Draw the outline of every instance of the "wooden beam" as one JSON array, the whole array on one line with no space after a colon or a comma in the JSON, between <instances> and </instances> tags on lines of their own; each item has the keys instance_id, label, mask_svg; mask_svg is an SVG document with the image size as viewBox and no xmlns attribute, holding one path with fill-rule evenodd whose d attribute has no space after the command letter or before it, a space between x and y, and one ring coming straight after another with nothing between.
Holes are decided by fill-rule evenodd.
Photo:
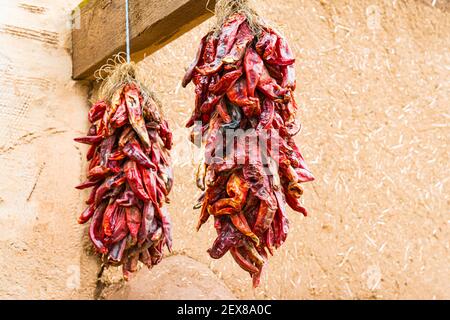
<instances>
[{"instance_id":1,"label":"wooden beam","mask_svg":"<svg viewBox=\"0 0 450 320\"><path fill-rule=\"evenodd\" d=\"M125 0L84 0L74 12L78 17L73 17L76 23L72 33L73 49L72 53L73 63L73 80L92 79L94 72L116 53L125 52ZM154 52L198 25L213 15L206 7L208 0L130 0L131 51L133 60L137 61ZM209 0L208 9L214 11L216 0Z\"/></svg>"}]
</instances>

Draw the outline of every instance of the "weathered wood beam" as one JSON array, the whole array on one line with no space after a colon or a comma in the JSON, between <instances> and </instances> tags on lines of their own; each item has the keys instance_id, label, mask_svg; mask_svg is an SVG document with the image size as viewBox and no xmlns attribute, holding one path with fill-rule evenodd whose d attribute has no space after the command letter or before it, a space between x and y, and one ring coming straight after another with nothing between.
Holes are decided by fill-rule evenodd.
<instances>
[{"instance_id":1,"label":"weathered wood beam","mask_svg":"<svg viewBox=\"0 0 450 320\"><path fill-rule=\"evenodd\" d=\"M74 17L75 25L72 32L73 79L78 80L92 78L95 71L105 63L114 54L125 51L125 0L85 0L79 5L78 9L73 12L80 17ZM208 0L130 0L131 51L133 60L137 61L154 52L198 25L213 15L210 10L214 10L216 0L210 0L207 8Z\"/></svg>"}]
</instances>

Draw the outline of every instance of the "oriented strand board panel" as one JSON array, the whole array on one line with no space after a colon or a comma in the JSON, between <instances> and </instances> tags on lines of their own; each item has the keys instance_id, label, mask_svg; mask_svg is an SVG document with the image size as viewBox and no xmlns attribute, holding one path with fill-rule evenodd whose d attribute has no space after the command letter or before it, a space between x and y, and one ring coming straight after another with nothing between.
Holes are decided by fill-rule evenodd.
<instances>
[{"instance_id":1,"label":"oriented strand board panel","mask_svg":"<svg viewBox=\"0 0 450 320\"><path fill-rule=\"evenodd\" d=\"M114 54L125 51L125 0L84 0L74 12L73 45L73 79L78 80L91 78L96 70L100 67ZM149 55L196 26L211 17L216 0L158 0L132 0L130 4L131 48L133 60L138 61Z\"/></svg>"}]
</instances>

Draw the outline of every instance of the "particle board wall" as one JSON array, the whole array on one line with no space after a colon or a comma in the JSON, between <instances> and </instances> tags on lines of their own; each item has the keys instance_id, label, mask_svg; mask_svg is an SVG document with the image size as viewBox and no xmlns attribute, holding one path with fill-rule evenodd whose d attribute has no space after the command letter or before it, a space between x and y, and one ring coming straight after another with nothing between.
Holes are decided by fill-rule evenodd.
<instances>
[{"instance_id":1,"label":"particle board wall","mask_svg":"<svg viewBox=\"0 0 450 320\"><path fill-rule=\"evenodd\" d=\"M289 210L291 231L286 244L271 258L260 288L252 291L249 276L237 267L228 255L220 261L211 261L206 251L216 235L210 223L198 233L194 232L198 212L191 209L197 193L192 177L194 162L183 125L193 108L193 88L182 89L180 83L184 68L195 54L195 47L212 22L206 22L139 63L153 80L153 88L164 105L165 113L175 133L175 184L169 208L174 224L175 255L150 272L171 270L167 288L147 298L170 297L171 283L181 282L187 288L197 288L206 281L215 281L223 297L296 299L415 298L450 299L449 208L449 124L450 13L444 1L408 1L280 0L275 7L272 1L262 0L256 5L259 12L279 26L291 44L297 57L299 116L304 128L297 138L317 180L305 186L305 204L311 211L310 217L304 218ZM84 229L75 223L86 195L72 188L84 177L86 149L71 140L86 131L90 84L71 81L70 33L66 25L69 13L79 1L18 0L0 2L0 165L2 169L0 189L0 298L92 298L96 292L97 262L91 253ZM182 266L171 261L179 258L197 260L188 265L200 272L189 271L188 284ZM204 284L201 290L185 290L187 295L197 292L200 297L212 289ZM106 285L119 282L112 271ZM164 287L159 278L156 285Z\"/></svg>"}]
</instances>

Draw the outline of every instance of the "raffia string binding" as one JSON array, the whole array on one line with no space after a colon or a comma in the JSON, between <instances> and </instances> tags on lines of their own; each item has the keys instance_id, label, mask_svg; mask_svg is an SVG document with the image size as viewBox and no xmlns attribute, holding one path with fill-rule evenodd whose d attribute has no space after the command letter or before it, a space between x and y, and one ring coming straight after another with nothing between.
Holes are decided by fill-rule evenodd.
<instances>
[{"instance_id":1,"label":"raffia string binding","mask_svg":"<svg viewBox=\"0 0 450 320\"><path fill-rule=\"evenodd\" d=\"M127 63L126 57L126 53L121 52L113 56L113 58L108 59L106 63L96 71L94 75L97 82L102 82L98 92L97 98L100 100L110 101L117 90L124 87L127 84L134 84L141 88L141 94L145 104L150 98L157 103L160 113L162 110L162 105L153 92L149 87L150 82L145 72L141 71L134 62Z\"/></svg>"}]
</instances>

